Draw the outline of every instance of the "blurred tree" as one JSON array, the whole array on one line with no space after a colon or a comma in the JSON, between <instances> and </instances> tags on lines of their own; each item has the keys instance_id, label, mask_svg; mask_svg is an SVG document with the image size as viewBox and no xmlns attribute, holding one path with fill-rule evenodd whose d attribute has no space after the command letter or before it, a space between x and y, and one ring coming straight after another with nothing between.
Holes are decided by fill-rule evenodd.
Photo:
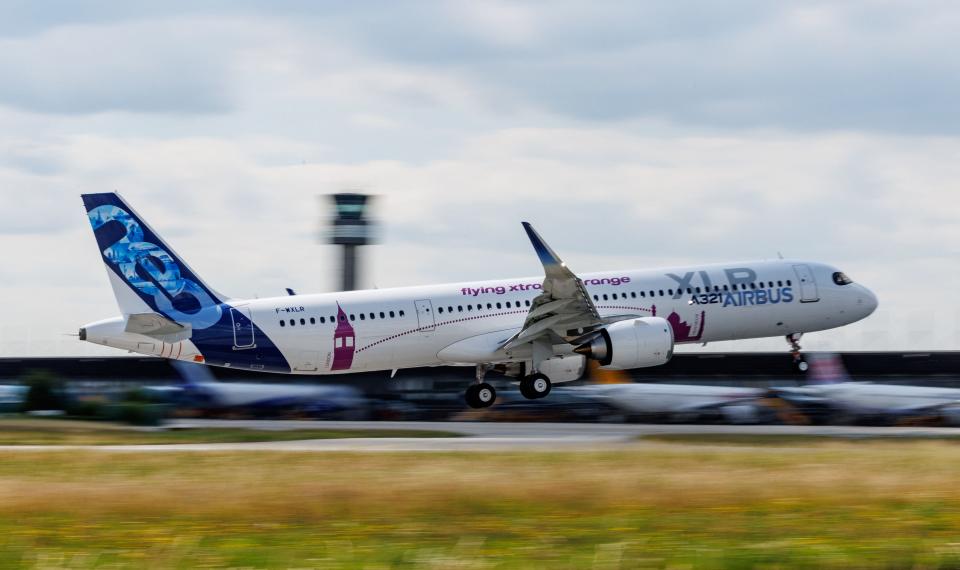
<instances>
[{"instance_id":1,"label":"blurred tree","mask_svg":"<svg viewBox=\"0 0 960 570\"><path fill-rule=\"evenodd\" d=\"M38 410L62 410L65 404L63 380L46 370L31 370L23 378L23 383L29 388L22 407L23 412Z\"/></svg>"}]
</instances>

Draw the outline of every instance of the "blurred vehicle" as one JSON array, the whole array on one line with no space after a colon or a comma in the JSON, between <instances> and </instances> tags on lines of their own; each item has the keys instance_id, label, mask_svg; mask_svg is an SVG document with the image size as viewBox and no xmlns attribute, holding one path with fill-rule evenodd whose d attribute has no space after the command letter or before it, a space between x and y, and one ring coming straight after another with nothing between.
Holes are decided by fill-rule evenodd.
<instances>
[{"instance_id":1,"label":"blurred vehicle","mask_svg":"<svg viewBox=\"0 0 960 570\"><path fill-rule=\"evenodd\" d=\"M26 398L29 387L24 385L0 385L0 413L14 413L20 411Z\"/></svg>"},{"instance_id":2,"label":"blurred vehicle","mask_svg":"<svg viewBox=\"0 0 960 570\"><path fill-rule=\"evenodd\" d=\"M924 420L934 420L947 425L960 425L960 389L851 381L840 356L836 354L811 354L808 358L809 362L808 383L804 386L770 388L772 393L794 406L803 413L813 416L826 415L828 421L848 423L869 423L890 424Z\"/></svg>"},{"instance_id":3,"label":"blurred vehicle","mask_svg":"<svg viewBox=\"0 0 960 570\"><path fill-rule=\"evenodd\" d=\"M146 388L148 392L158 395L179 406L193 408L209 413L243 413L257 416L298 415L343 419L367 419L367 402L359 390L353 387L340 385L314 385L271 383L217 382L207 367L189 363L173 362L174 367L180 373L183 383L173 386L157 386Z\"/></svg>"}]
</instances>

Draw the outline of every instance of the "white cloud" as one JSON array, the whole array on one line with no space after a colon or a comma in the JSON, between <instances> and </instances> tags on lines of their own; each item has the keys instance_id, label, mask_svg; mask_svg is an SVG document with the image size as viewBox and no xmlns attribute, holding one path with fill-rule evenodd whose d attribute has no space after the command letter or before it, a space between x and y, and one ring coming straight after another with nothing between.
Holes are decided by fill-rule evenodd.
<instances>
[{"instance_id":1,"label":"white cloud","mask_svg":"<svg viewBox=\"0 0 960 570\"><path fill-rule=\"evenodd\" d=\"M586 271L787 255L834 262L881 294L881 310L869 321L809 340L836 348L954 348L960 331L960 304L950 296L960 285L960 226L955 219L955 181L960 179L960 144L953 109L959 85L952 52L959 12L951 4L791 3L742 2L729 5L611 2L602 11L588 3L421 3L323 9L282 3L188 6L174 14L150 6L15 13L0 25L0 209L0 299L18 300L5 314L6 353L74 352L59 335L115 310L77 194L118 189L217 288L240 296L332 289L336 250L317 243L324 212L319 194L356 187L376 194L385 242L371 249L366 281L379 287L536 274L540 270L517 222L530 219L576 271ZM783 347L775 340L730 347Z\"/></svg>"}]
</instances>

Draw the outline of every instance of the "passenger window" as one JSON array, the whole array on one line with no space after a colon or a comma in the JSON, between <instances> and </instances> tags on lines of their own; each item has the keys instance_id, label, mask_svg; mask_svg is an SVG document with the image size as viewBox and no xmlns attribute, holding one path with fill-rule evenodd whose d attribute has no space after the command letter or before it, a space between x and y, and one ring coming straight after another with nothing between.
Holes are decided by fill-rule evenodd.
<instances>
[{"instance_id":1,"label":"passenger window","mask_svg":"<svg viewBox=\"0 0 960 570\"><path fill-rule=\"evenodd\" d=\"M395 314L392 310L388 313L390 318L395 318Z\"/></svg>"},{"instance_id":2,"label":"passenger window","mask_svg":"<svg viewBox=\"0 0 960 570\"><path fill-rule=\"evenodd\" d=\"M405 316L405 314L404 310L400 310L399 313L399 315L401 318Z\"/></svg>"},{"instance_id":3,"label":"passenger window","mask_svg":"<svg viewBox=\"0 0 960 570\"><path fill-rule=\"evenodd\" d=\"M365 315L362 313L360 313L359 316L360 316L360 320L365 320Z\"/></svg>"},{"instance_id":4,"label":"passenger window","mask_svg":"<svg viewBox=\"0 0 960 570\"><path fill-rule=\"evenodd\" d=\"M473 309L473 308L472 304L468 304L467 309L468 311L472 311Z\"/></svg>"},{"instance_id":5,"label":"passenger window","mask_svg":"<svg viewBox=\"0 0 960 570\"><path fill-rule=\"evenodd\" d=\"M292 327L296 325L296 323L294 319L290 319L289 322L290 326Z\"/></svg>"},{"instance_id":6,"label":"passenger window","mask_svg":"<svg viewBox=\"0 0 960 570\"><path fill-rule=\"evenodd\" d=\"M787 282L786 280L787 286L792 286L792 282L791 280L787 280Z\"/></svg>"},{"instance_id":7,"label":"passenger window","mask_svg":"<svg viewBox=\"0 0 960 570\"><path fill-rule=\"evenodd\" d=\"M453 308L452 306L448 306L447 309L448 309L448 313L452 313L453 312Z\"/></svg>"},{"instance_id":8,"label":"passenger window","mask_svg":"<svg viewBox=\"0 0 960 570\"><path fill-rule=\"evenodd\" d=\"M613 293L612 295L612 299L617 300L618 298L618 297L617 293Z\"/></svg>"},{"instance_id":9,"label":"passenger window","mask_svg":"<svg viewBox=\"0 0 960 570\"><path fill-rule=\"evenodd\" d=\"M644 291L641 291L640 294L641 297L644 298L646 297L646 295Z\"/></svg>"},{"instance_id":10,"label":"passenger window","mask_svg":"<svg viewBox=\"0 0 960 570\"><path fill-rule=\"evenodd\" d=\"M491 310L493 308L491 303L487 303L487 305L486 305L488 310Z\"/></svg>"},{"instance_id":11,"label":"passenger window","mask_svg":"<svg viewBox=\"0 0 960 570\"><path fill-rule=\"evenodd\" d=\"M444 308L442 306L438 308L438 311L441 315L444 312Z\"/></svg>"},{"instance_id":12,"label":"passenger window","mask_svg":"<svg viewBox=\"0 0 960 570\"><path fill-rule=\"evenodd\" d=\"M599 300L599 296L595 294L594 293L593 298L596 302L597 301Z\"/></svg>"},{"instance_id":13,"label":"passenger window","mask_svg":"<svg viewBox=\"0 0 960 570\"><path fill-rule=\"evenodd\" d=\"M458 312L463 312L463 307L462 305L458 305Z\"/></svg>"},{"instance_id":14,"label":"passenger window","mask_svg":"<svg viewBox=\"0 0 960 570\"><path fill-rule=\"evenodd\" d=\"M700 287L696 287L695 290L697 294L699 294L701 293L701 289Z\"/></svg>"},{"instance_id":15,"label":"passenger window","mask_svg":"<svg viewBox=\"0 0 960 570\"><path fill-rule=\"evenodd\" d=\"M636 292L630 292L631 298L637 298L637 296Z\"/></svg>"},{"instance_id":16,"label":"passenger window","mask_svg":"<svg viewBox=\"0 0 960 570\"><path fill-rule=\"evenodd\" d=\"M664 291L663 290L659 290L659 296L663 296L664 295Z\"/></svg>"},{"instance_id":17,"label":"passenger window","mask_svg":"<svg viewBox=\"0 0 960 570\"><path fill-rule=\"evenodd\" d=\"M279 323L281 327L285 327L286 322L282 320L280 321L279 322Z\"/></svg>"},{"instance_id":18,"label":"passenger window","mask_svg":"<svg viewBox=\"0 0 960 570\"><path fill-rule=\"evenodd\" d=\"M355 321L355 316L354 314L350 314L349 317L350 321Z\"/></svg>"},{"instance_id":19,"label":"passenger window","mask_svg":"<svg viewBox=\"0 0 960 570\"><path fill-rule=\"evenodd\" d=\"M379 316L382 320L383 319L385 318L385 314L382 310L379 314Z\"/></svg>"},{"instance_id":20,"label":"passenger window","mask_svg":"<svg viewBox=\"0 0 960 570\"><path fill-rule=\"evenodd\" d=\"M728 285L723 285L723 291L725 291L725 292L729 290L728 287Z\"/></svg>"},{"instance_id":21,"label":"passenger window","mask_svg":"<svg viewBox=\"0 0 960 570\"><path fill-rule=\"evenodd\" d=\"M530 300L526 300L525 303L527 307L531 306L531 302Z\"/></svg>"},{"instance_id":22,"label":"passenger window","mask_svg":"<svg viewBox=\"0 0 960 570\"><path fill-rule=\"evenodd\" d=\"M608 296L607 294L603 294L602 297L604 301L606 301L608 300Z\"/></svg>"},{"instance_id":23,"label":"passenger window","mask_svg":"<svg viewBox=\"0 0 960 570\"><path fill-rule=\"evenodd\" d=\"M668 292L669 295L672 296L674 295L674 291L671 289L669 289ZM679 289L678 292L679 294Z\"/></svg>"},{"instance_id":24,"label":"passenger window","mask_svg":"<svg viewBox=\"0 0 960 570\"><path fill-rule=\"evenodd\" d=\"M506 308L511 308L511 302L507 301L505 304Z\"/></svg>"},{"instance_id":25,"label":"passenger window","mask_svg":"<svg viewBox=\"0 0 960 570\"><path fill-rule=\"evenodd\" d=\"M316 323L316 319L313 317L310 318L310 323L311 325L315 325Z\"/></svg>"}]
</instances>

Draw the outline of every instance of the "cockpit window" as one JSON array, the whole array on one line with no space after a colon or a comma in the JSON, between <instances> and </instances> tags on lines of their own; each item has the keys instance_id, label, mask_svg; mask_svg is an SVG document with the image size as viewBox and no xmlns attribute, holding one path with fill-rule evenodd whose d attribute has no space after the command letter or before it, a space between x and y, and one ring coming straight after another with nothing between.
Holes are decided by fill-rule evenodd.
<instances>
[{"instance_id":1,"label":"cockpit window","mask_svg":"<svg viewBox=\"0 0 960 570\"><path fill-rule=\"evenodd\" d=\"M835 284L842 286L847 285L853 283L851 279L842 272L835 272L832 277Z\"/></svg>"}]
</instances>

